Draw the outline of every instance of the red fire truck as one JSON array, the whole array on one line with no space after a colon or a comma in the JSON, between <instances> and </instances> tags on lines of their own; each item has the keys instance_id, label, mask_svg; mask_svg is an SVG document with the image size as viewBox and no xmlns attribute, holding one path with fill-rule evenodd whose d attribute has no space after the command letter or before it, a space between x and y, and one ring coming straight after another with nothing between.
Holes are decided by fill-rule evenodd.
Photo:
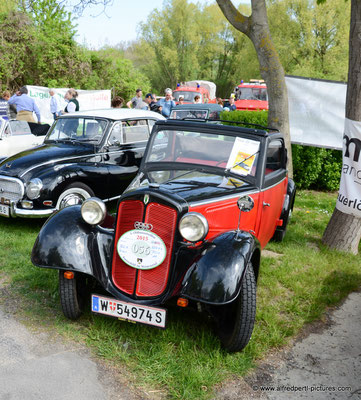
<instances>
[{"instance_id":1,"label":"red fire truck","mask_svg":"<svg viewBox=\"0 0 361 400\"><path fill-rule=\"evenodd\" d=\"M200 95L200 103L216 103L216 86L213 82L207 81L197 80L199 81L189 81L177 84L177 88L173 92L174 101L179 102L179 97L182 96L184 100L184 103L193 103L195 95Z\"/></svg>"},{"instance_id":2,"label":"red fire truck","mask_svg":"<svg viewBox=\"0 0 361 400\"><path fill-rule=\"evenodd\" d=\"M250 80L249 84L242 81L234 90L235 96L235 105L238 110L250 110L254 111L259 110L268 110L268 100L267 87L263 80Z\"/></svg>"}]
</instances>

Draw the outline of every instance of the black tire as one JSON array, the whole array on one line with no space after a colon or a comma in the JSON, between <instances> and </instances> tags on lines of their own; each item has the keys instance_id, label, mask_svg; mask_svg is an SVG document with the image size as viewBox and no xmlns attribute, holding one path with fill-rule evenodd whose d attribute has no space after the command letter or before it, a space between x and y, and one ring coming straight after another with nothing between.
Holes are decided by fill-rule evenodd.
<instances>
[{"instance_id":1,"label":"black tire","mask_svg":"<svg viewBox=\"0 0 361 400\"><path fill-rule=\"evenodd\" d=\"M86 199L94 196L94 192L90 187L83 183L79 182L74 182L66 187L64 191L60 195L57 202L57 209L59 210L71 205L82 204Z\"/></svg>"},{"instance_id":2,"label":"black tire","mask_svg":"<svg viewBox=\"0 0 361 400\"><path fill-rule=\"evenodd\" d=\"M256 283L253 268L251 263L249 263L245 274L241 284L241 290L236 300L229 304L223 306L215 307L217 315L217 331L223 348L229 352L237 352L242 350L248 343L251 337L253 330L256 312Z\"/></svg>"},{"instance_id":3,"label":"black tire","mask_svg":"<svg viewBox=\"0 0 361 400\"><path fill-rule=\"evenodd\" d=\"M84 305L86 301L86 279L85 275L79 274L74 273L74 279L68 279L64 277L64 271L59 269L59 289L60 299L62 310L65 316L70 319L74 320L79 318L82 314L84 310Z\"/></svg>"}]
</instances>

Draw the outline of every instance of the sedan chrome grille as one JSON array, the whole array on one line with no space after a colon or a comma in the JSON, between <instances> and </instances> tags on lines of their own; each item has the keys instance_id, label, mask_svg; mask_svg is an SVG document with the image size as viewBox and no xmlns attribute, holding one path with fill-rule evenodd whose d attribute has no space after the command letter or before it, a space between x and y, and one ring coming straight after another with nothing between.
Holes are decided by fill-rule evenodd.
<instances>
[{"instance_id":1,"label":"sedan chrome grille","mask_svg":"<svg viewBox=\"0 0 361 400\"><path fill-rule=\"evenodd\" d=\"M10 200L10 202L14 202L16 203L21 199L23 198L24 194L24 186L23 182L19 179L10 177L2 176L0 176L0 201L3 202L3 198L5 200Z\"/></svg>"}]
</instances>

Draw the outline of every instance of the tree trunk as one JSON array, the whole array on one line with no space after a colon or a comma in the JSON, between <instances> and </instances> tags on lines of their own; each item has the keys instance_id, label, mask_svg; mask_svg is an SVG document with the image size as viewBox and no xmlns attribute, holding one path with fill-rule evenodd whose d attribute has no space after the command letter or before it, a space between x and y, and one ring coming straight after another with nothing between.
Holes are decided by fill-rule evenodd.
<instances>
[{"instance_id":1,"label":"tree trunk","mask_svg":"<svg viewBox=\"0 0 361 400\"><path fill-rule=\"evenodd\" d=\"M260 65L260 72L267 85L269 104L268 125L277 129L284 134L288 155L289 162L288 164L289 176L293 177L292 155L289 126L288 102L287 91L284 75L284 70L279 58L276 48L274 47L268 25L267 12L265 0L251 0L252 14L250 17L245 16L236 9L230 0L216 0L226 18L235 28L249 37L254 45Z\"/></svg>"},{"instance_id":2,"label":"tree trunk","mask_svg":"<svg viewBox=\"0 0 361 400\"><path fill-rule=\"evenodd\" d=\"M349 46L349 57L348 80L346 102L346 118L355 121L361 121L361 28L361 0L351 0L351 16ZM361 236L361 218L348 214L342 212L335 208L332 216L327 226L322 239L323 243L329 247L338 250L358 254L358 249Z\"/></svg>"}]
</instances>

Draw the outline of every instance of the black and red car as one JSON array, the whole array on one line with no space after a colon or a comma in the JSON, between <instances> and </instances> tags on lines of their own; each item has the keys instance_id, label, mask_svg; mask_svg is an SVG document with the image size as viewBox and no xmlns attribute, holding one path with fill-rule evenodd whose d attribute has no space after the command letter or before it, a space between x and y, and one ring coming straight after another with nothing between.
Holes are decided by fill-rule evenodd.
<instances>
[{"instance_id":1,"label":"black and red car","mask_svg":"<svg viewBox=\"0 0 361 400\"><path fill-rule=\"evenodd\" d=\"M195 307L198 311L208 313L214 320L223 347L229 351L239 351L245 347L252 334L256 309L256 284L260 269L261 250L270 239L283 240L295 196L295 184L288 178L286 166L287 158L283 135L277 132L269 133L264 130L172 120L155 123L138 175L118 201L116 217L109 215L103 202L96 198L90 198L82 204L65 208L50 218L40 231L32 252L32 262L38 267L59 269L60 298L64 314L71 319L79 318L84 308L86 283L92 278L105 289L106 295L92 294L91 308L93 312L164 328L169 305L176 304L181 307Z\"/></svg>"}]
</instances>

